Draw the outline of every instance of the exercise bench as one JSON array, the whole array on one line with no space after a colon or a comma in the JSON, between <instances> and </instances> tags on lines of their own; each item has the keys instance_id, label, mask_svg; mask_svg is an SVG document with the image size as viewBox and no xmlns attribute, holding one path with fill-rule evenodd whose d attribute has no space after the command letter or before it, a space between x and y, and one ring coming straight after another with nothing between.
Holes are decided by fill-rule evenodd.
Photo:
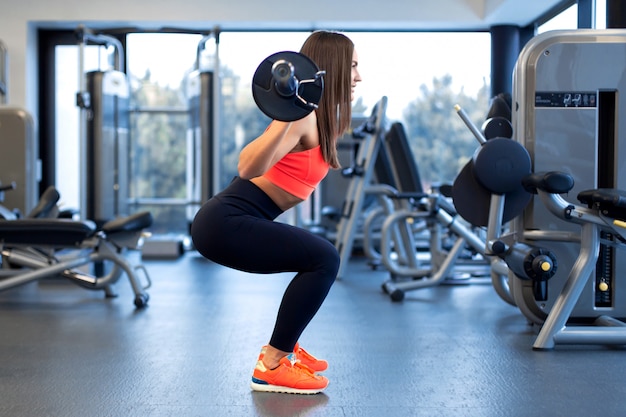
<instances>
[{"instance_id":1,"label":"exercise bench","mask_svg":"<svg viewBox=\"0 0 626 417\"><path fill-rule=\"evenodd\" d=\"M103 290L107 298L117 296L112 287L125 272L134 293L134 305L138 308L146 307L149 297L146 290L152 285L147 271L143 265L133 266L125 259L124 252L129 249L137 249L145 229L151 225L153 220L150 212L140 212L135 214L108 221L98 229L94 222L55 218L31 218L0 221L0 291L5 290L46 278L61 276L85 288L92 290ZM109 260L113 265L108 272L102 271L98 277L78 270L79 267L100 263ZM143 273L145 282L142 284L136 272L140 269Z\"/></svg>"}]
</instances>

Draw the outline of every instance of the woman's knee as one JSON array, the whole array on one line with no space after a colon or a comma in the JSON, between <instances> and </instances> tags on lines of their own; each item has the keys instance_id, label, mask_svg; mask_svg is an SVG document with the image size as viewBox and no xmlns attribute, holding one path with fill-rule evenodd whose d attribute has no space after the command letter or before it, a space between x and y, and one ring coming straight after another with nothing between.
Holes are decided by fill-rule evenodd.
<instances>
[{"instance_id":1,"label":"woman's knee","mask_svg":"<svg viewBox=\"0 0 626 417\"><path fill-rule=\"evenodd\" d=\"M340 261L340 257L338 252L334 245L328 241L324 239L322 243L318 247L315 255L315 259L328 274L330 276L334 279L339 269Z\"/></svg>"},{"instance_id":2,"label":"woman's knee","mask_svg":"<svg viewBox=\"0 0 626 417\"><path fill-rule=\"evenodd\" d=\"M329 264L332 265L333 273L335 277L338 272L340 265L340 256L337 250L333 245L331 251L329 251Z\"/></svg>"}]
</instances>

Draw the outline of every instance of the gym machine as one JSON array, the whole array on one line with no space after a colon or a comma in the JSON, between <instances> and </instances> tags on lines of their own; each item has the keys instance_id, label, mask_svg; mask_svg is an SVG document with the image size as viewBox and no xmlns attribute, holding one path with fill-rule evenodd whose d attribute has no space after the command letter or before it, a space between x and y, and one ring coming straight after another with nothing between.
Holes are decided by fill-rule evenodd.
<instances>
[{"instance_id":1,"label":"gym machine","mask_svg":"<svg viewBox=\"0 0 626 417\"><path fill-rule=\"evenodd\" d=\"M40 178L40 173L38 143L35 137L35 130L34 121L30 113L21 108L6 106L8 93L8 52L4 43L0 40L0 184L15 184L15 190L5 196L4 204L9 210L19 213L23 213L32 209L37 202L38 185Z\"/></svg>"},{"instance_id":2,"label":"gym machine","mask_svg":"<svg viewBox=\"0 0 626 417\"><path fill-rule=\"evenodd\" d=\"M618 132L624 132L626 78L623 71L626 66L626 30L601 30L552 31L535 37L525 47L518 58L513 77L515 110L512 117L515 139L529 151L537 178L527 184L529 190L538 193L519 217L512 222L512 237L520 243L549 249L558 261L558 268L553 277L546 281L512 280L513 292L517 306L530 322L542 326L533 349L552 349L558 344L626 344L626 328L623 321L626 316L626 287L620 284L619 277L626 273L626 262L620 250L624 247L623 228L622 189L626 188L626 167L618 163L626 157ZM554 171L561 174L544 177L539 174ZM558 182L560 186L551 185L550 180Z\"/></svg>"},{"instance_id":3,"label":"gym machine","mask_svg":"<svg viewBox=\"0 0 626 417\"><path fill-rule=\"evenodd\" d=\"M394 123L387 130L380 107L386 105L386 96L373 109L371 117L363 124L364 135L360 143L354 166L349 168L352 173L339 225L336 242L342 261L338 278L342 277L350 257L359 227L363 230L363 247L372 264L383 264L389 271L392 278L384 283L382 288L395 301L401 301L407 291L436 285L453 276L457 272L468 272L474 276L492 275L492 280L498 294L509 303L513 302L503 279L508 272L501 261L491 263L484 258L480 259L461 260L460 254L466 249L470 248L481 256L484 252L485 243L468 224L464 224L444 197L437 192L427 193L422 189L418 171L401 124ZM418 234L430 253L429 263L418 260ZM380 254L374 248L374 225L381 220L383 225L380 231ZM456 239L452 249L448 250L441 247L445 233ZM374 196L378 203L375 208L365 211L364 204L365 198Z\"/></svg>"},{"instance_id":4,"label":"gym machine","mask_svg":"<svg viewBox=\"0 0 626 417\"><path fill-rule=\"evenodd\" d=\"M34 121L30 113L20 108L5 106L0 106L0 183L5 184L16 183L15 190L5 196L4 205L11 210L22 213L28 212L36 205L38 198L37 194L40 175L38 152L38 143L35 137Z\"/></svg>"},{"instance_id":5,"label":"gym machine","mask_svg":"<svg viewBox=\"0 0 626 417\"><path fill-rule=\"evenodd\" d=\"M195 67L185 80L186 86L186 94L190 116L190 122L187 134L187 196L189 203L187 211L187 216L190 224L201 205L217 192L220 188L220 166L219 133L218 116L219 104L219 68L219 31L215 30L201 39L198 44ZM207 57L207 45L213 41L215 46L211 57ZM212 58L208 65L203 64L203 58Z\"/></svg>"},{"instance_id":6,"label":"gym machine","mask_svg":"<svg viewBox=\"0 0 626 417\"><path fill-rule=\"evenodd\" d=\"M80 90L77 94L77 105L81 110L80 127L81 131L80 140L80 218L93 220L98 225L120 216L127 215L129 210L129 101L130 93L128 81L124 71L123 50L121 42L114 37L94 33L81 25L75 31L79 46L79 68ZM94 44L114 50L109 56L108 68L84 73L84 49L87 44Z\"/></svg>"},{"instance_id":7,"label":"gym machine","mask_svg":"<svg viewBox=\"0 0 626 417\"><path fill-rule=\"evenodd\" d=\"M521 214L530 201L532 195L522 185L522 181L531 171L531 163L529 154L523 146L512 139L512 131L510 106L501 96L493 98L489 113L481 129L477 128L459 105L455 105L456 112L477 140L480 145L456 177L453 184L451 194L457 213L475 227L486 228L486 232L482 254L491 260L492 271L491 276L496 292L511 305L516 305L511 279L517 276L522 279L546 280L554 274L556 265L547 261L552 256L549 252L519 244L514 241L509 241L505 244L502 236L511 221Z\"/></svg>"},{"instance_id":8,"label":"gym machine","mask_svg":"<svg viewBox=\"0 0 626 417\"><path fill-rule=\"evenodd\" d=\"M151 285L150 277L143 265L131 265L123 256L128 250L137 249L145 230L152 224L152 215L148 212L139 212L126 217L119 217L105 223L100 227L90 220L72 220L58 217L60 210L57 204L60 197L58 191L51 185L42 195L37 205L27 214L18 218L6 218L0 221L0 291L9 290L38 280L61 277L89 290L102 290L107 298L117 297L114 286L124 273L128 279L134 294L134 303L137 308L145 307L150 297L146 291ZM106 261L113 265L107 273L101 268L94 268L95 274L84 273L83 268L100 264ZM12 185L0 187L1 191L13 190ZM138 271L142 272L144 278L142 281ZM0 210L1 215L9 210Z\"/></svg>"},{"instance_id":9,"label":"gym machine","mask_svg":"<svg viewBox=\"0 0 626 417\"><path fill-rule=\"evenodd\" d=\"M335 244L340 256L340 265L337 276L338 280L343 277L351 256L359 222L363 215L364 202L367 194L367 190L372 184L374 177L374 166L385 133L387 97L383 96L374 106L370 117L362 126L362 136L352 170L351 179L345 199L341 209L340 220L338 224Z\"/></svg>"},{"instance_id":10,"label":"gym machine","mask_svg":"<svg viewBox=\"0 0 626 417\"><path fill-rule=\"evenodd\" d=\"M617 301L623 298L623 292L615 280L625 267L616 255L624 243L624 192L618 190L623 176L616 161L621 158L618 138L620 99L617 93L624 83L620 64L616 65L615 60L623 60L626 31L553 31L533 39L522 51L514 72L514 110L512 114L514 141L504 139L480 140L480 132L468 125L482 144L455 182L460 204L456 206L465 210L462 214L476 224L488 218L487 250L506 261L509 267L510 289L515 303L530 322L542 326L533 348L539 350L554 348L556 344L626 344L626 327L623 308ZM500 235L501 227L510 220L510 232ZM469 195L473 204L465 204Z\"/></svg>"},{"instance_id":11,"label":"gym machine","mask_svg":"<svg viewBox=\"0 0 626 417\"><path fill-rule=\"evenodd\" d=\"M390 156L391 164L398 186L397 193L388 195L392 200L409 201L408 205L398 207L384 219L381 234L381 256L383 263L391 273L392 278L383 284L383 290L388 293L393 301L400 301L405 297L403 292L441 284L445 281L456 282L453 278L458 272L468 277L459 281L469 283L472 277L490 276L497 293L507 302L513 304L504 278L508 273L506 266L498 259L491 259L486 256L486 245L484 233L461 218L446 196L440 191L424 192L419 181L418 170L402 125L395 123L388 133L384 145ZM428 234L430 259L426 262L420 262L415 255L416 245L411 228L418 221L425 221ZM449 249L443 249L444 233L454 241ZM470 250L471 257L467 260L459 255L466 249ZM400 239L392 237L394 232L400 234ZM394 256L396 252L403 256Z\"/></svg>"}]
</instances>

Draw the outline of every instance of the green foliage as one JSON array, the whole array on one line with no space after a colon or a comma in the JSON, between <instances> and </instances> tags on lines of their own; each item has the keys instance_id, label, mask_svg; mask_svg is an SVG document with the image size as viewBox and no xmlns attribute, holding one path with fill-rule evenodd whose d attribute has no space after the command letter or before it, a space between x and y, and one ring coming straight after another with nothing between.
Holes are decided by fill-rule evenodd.
<instances>
[{"instance_id":1,"label":"green foliage","mask_svg":"<svg viewBox=\"0 0 626 417\"><path fill-rule=\"evenodd\" d=\"M189 118L186 112L153 111L157 109L184 109L179 89L161 86L151 81L150 73L148 70L144 77L135 84L132 94L132 108L151 109L151 111L140 111L131 113L130 182L130 190L131 198L153 198L182 199L186 198L187 137ZM181 207L164 205L141 205L139 209L149 209L155 218L153 233L177 232L186 232L185 216L181 214Z\"/></svg>"},{"instance_id":2,"label":"green foliage","mask_svg":"<svg viewBox=\"0 0 626 417\"><path fill-rule=\"evenodd\" d=\"M187 153L186 136L189 122L187 114L169 114L165 112L138 112L130 119L133 124L131 131L133 144L131 157L133 174L131 182L131 192L134 197L145 198L159 197L164 198L185 198L185 173ZM151 82L149 71L141 81L140 87L134 91L133 102L136 107L153 109L158 108L181 108L178 90L160 86Z\"/></svg>"},{"instance_id":3,"label":"green foliage","mask_svg":"<svg viewBox=\"0 0 626 417\"><path fill-rule=\"evenodd\" d=\"M468 96L462 89L459 93L452 90L452 76L446 75L440 78L434 78L431 86L421 85L420 89L421 95L408 105L404 112L404 123L413 153L417 161L422 180L426 185L436 183L451 183L473 154L479 144L468 128L456 113L454 107L457 103L463 108L473 122L480 128L488 112L489 98L489 89L486 84L481 88L476 97Z\"/></svg>"}]
</instances>

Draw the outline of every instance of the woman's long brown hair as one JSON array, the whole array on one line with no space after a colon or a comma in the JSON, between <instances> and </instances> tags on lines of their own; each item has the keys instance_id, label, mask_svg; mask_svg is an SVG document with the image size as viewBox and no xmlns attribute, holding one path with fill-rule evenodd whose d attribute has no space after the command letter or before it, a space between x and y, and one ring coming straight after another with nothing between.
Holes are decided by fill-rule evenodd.
<instances>
[{"instance_id":1,"label":"woman's long brown hair","mask_svg":"<svg viewBox=\"0 0 626 417\"><path fill-rule=\"evenodd\" d=\"M319 69L326 71L324 78L324 90L316 113L320 144L323 158L333 168L340 168L337 151L337 139L347 131L351 122L351 75L354 44L348 37L340 33L331 31L315 31L307 38L300 51L316 63Z\"/></svg>"}]
</instances>

